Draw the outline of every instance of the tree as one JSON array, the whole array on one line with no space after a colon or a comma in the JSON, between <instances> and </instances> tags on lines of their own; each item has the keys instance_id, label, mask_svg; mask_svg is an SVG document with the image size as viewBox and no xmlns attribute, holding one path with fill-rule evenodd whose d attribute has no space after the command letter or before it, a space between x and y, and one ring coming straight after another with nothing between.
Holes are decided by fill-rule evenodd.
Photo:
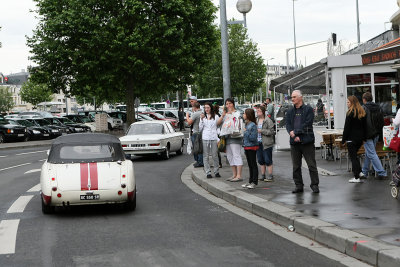
<instances>
[{"instance_id":1,"label":"tree","mask_svg":"<svg viewBox=\"0 0 400 267\"><path fill-rule=\"evenodd\" d=\"M0 112L9 112L14 106L14 104L11 91L10 93L8 89L8 88L4 86L0 86Z\"/></svg>"},{"instance_id":2,"label":"tree","mask_svg":"<svg viewBox=\"0 0 400 267\"><path fill-rule=\"evenodd\" d=\"M166 1L152 0L85 0L36 0L39 23L32 37L27 37L27 44L31 48L32 60L39 66L31 69L32 78L37 81L46 83L54 90L67 92L72 95L84 97L91 93L103 100L117 99L127 104L127 123L134 122L134 97L144 98L149 95L159 94L169 90L182 90L193 81L193 74L204 64L210 49L214 47L218 36L213 23L216 9L210 0L170 0Z\"/></svg>"},{"instance_id":3,"label":"tree","mask_svg":"<svg viewBox=\"0 0 400 267\"><path fill-rule=\"evenodd\" d=\"M42 102L46 102L51 101L53 92L48 88L49 87L45 84L38 84L30 80L29 80L23 84L20 91L20 95L22 100L26 102L30 103L35 106Z\"/></svg>"},{"instance_id":4,"label":"tree","mask_svg":"<svg viewBox=\"0 0 400 267\"><path fill-rule=\"evenodd\" d=\"M229 26L228 32L229 36L228 46L229 46L230 71L231 83L231 92L232 96L237 96L245 94L251 94L256 93L258 89L263 85L266 72L266 66L256 44L248 37L246 28L239 24L234 24ZM222 62L221 53L221 46L219 43L213 50L213 54L209 61L209 63L197 76L197 93L204 96L210 94L215 97L221 97L223 94Z\"/></svg>"}]
</instances>

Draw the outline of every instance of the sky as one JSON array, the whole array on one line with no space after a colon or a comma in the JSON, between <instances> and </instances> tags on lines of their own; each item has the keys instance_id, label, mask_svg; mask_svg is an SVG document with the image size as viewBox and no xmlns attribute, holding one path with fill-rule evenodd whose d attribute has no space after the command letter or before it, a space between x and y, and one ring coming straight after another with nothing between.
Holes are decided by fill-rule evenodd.
<instances>
[{"instance_id":1,"label":"sky","mask_svg":"<svg viewBox=\"0 0 400 267\"><path fill-rule=\"evenodd\" d=\"M295 19L297 46L328 40L332 33L336 33L338 41L342 40L343 45L348 47L357 43L356 0L295 0ZM293 36L293 0L252 0L253 8L247 15L247 24L249 37L258 44L258 48L266 63L270 65L286 65L286 49L294 47ZM26 69L31 63L29 59L29 50L26 44L26 35L30 36L37 23L34 13L30 12L35 6L33 0L0 0L1 7L0 26L0 41L3 45L0 49L0 73L7 74L16 73ZM385 23L390 21L390 17L399 9L396 0L359 0L359 7L361 42L366 41L382 33L385 29L389 29L391 24ZM297 49L297 60L299 64L309 65L327 56L327 47L326 43L319 44ZM227 12L228 19L234 18L238 20L242 20L242 15L236 9L237 0L226 0ZM294 53L292 49L289 53L289 64L294 65ZM215 23L219 25L219 12L218 10ZM211 0L218 7L220 0Z\"/></svg>"}]
</instances>

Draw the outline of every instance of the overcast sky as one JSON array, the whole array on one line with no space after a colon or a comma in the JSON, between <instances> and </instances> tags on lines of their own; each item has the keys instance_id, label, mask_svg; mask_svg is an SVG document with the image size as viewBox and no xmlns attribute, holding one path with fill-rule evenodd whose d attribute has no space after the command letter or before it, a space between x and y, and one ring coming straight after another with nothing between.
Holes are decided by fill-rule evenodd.
<instances>
[{"instance_id":1,"label":"overcast sky","mask_svg":"<svg viewBox=\"0 0 400 267\"><path fill-rule=\"evenodd\" d=\"M357 42L356 14L356 0L296 0L295 8L297 46L315 42L327 40L333 32L337 34L339 40L345 40L346 45ZM252 0L253 8L247 16L248 29L250 38L257 43L261 53L265 60L272 58L268 64L286 64L286 49L294 46L293 41L293 31L292 0ZM3 45L0 49L0 72L6 74L15 73L27 68L30 63L28 59L29 53L27 48L25 35L31 36L36 23L34 14L28 11L35 8L32 0L0 0L1 8L0 24L2 28L0 32L0 41ZM398 9L397 0L359 0L361 41L366 41L385 31L385 24ZM326 44L321 44L297 49L298 62L307 65L319 60L327 55L327 49ZM238 20L242 20L242 15L236 11L236 0L226 0L228 19L234 18ZM290 63L294 65L294 55L293 50L290 54ZM219 6L219 0L211 0L215 5ZM386 28L390 28L390 24L386 24ZM215 20L218 25L219 20Z\"/></svg>"}]
</instances>

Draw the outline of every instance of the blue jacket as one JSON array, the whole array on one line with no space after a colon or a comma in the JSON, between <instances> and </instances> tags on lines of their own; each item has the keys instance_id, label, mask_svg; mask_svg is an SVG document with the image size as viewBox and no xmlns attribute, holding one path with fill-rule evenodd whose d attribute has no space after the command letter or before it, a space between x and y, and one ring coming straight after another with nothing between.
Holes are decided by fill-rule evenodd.
<instances>
[{"instance_id":1,"label":"blue jacket","mask_svg":"<svg viewBox=\"0 0 400 267\"><path fill-rule=\"evenodd\" d=\"M300 137L300 142L294 142L294 138L290 138L290 145L300 144L304 144L315 143L315 138L313 130L314 111L312 107L308 105L303 104L299 109L302 113L301 120L301 126L295 130L294 125L294 121L296 110L294 106L289 109L286 114L286 129L290 136L290 131L294 131L295 137Z\"/></svg>"},{"instance_id":2,"label":"blue jacket","mask_svg":"<svg viewBox=\"0 0 400 267\"><path fill-rule=\"evenodd\" d=\"M244 131L243 140L243 146L246 147L258 146L258 142L257 138L258 136L258 132L256 124L254 122L250 122L245 125L246 130Z\"/></svg>"}]
</instances>

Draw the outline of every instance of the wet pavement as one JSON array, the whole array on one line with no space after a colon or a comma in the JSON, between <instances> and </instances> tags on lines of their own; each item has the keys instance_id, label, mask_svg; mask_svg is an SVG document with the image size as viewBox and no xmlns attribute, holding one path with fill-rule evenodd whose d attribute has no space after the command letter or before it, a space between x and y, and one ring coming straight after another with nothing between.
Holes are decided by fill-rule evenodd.
<instances>
[{"instance_id":1,"label":"wet pavement","mask_svg":"<svg viewBox=\"0 0 400 267\"><path fill-rule=\"evenodd\" d=\"M321 158L318 149L316 153L317 165L320 169L320 194L314 194L309 186L310 182L308 171L303 160L303 167L304 193L296 194L290 193L294 188L292 177L292 167L290 155L290 151L274 151L273 156L275 182L260 182L255 190L242 189L241 185L247 182L248 172L247 164L244 159L243 182L229 182L224 180L231 175L230 168L223 159L223 167L220 172L223 178L217 179L236 189L243 190L247 193L272 201L321 220L332 223L344 228L349 229L364 235L382 240L400 247L400 200L392 198L390 191L389 180L379 180L372 175L359 184L349 183L348 180L353 177L351 172L347 172L346 159L342 163L341 169L338 161L327 161ZM327 171L337 175L321 175Z\"/></svg>"}]
</instances>

